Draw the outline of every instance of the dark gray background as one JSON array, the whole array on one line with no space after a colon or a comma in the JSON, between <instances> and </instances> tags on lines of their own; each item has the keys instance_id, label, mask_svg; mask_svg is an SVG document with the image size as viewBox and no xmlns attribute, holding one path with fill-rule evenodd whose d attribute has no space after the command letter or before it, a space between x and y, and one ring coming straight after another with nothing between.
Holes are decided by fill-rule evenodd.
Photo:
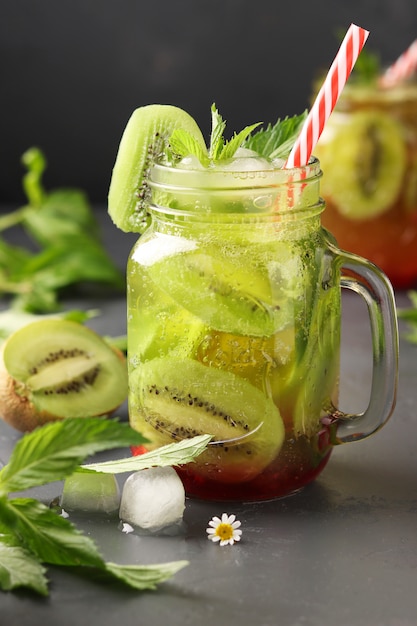
<instances>
[{"instance_id":1,"label":"dark gray background","mask_svg":"<svg viewBox=\"0 0 417 626\"><path fill-rule=\"evenodd\" d=\"M49 165L45 180L48 186L78 186L86 190L93 202L104 203L119 140L127 120L134 108L153 102L174 104L186 109L197 120L206 136L210 125L210 105L214 101L227 121L230 133L256 121L273 122L279 117L300 112L309 105L311 82L318 68L329 68L339 45L338 31L345 33L351 21L372 31L366 47L379 53L384 64L391 63L417 36L417 0L314 0L296 2L275 0L148 0L0 0L0 92L1 96L0 135L0 203L22 203L20 155L30 146L39 145L45 152Z\"/></svg>"}]
</instances>

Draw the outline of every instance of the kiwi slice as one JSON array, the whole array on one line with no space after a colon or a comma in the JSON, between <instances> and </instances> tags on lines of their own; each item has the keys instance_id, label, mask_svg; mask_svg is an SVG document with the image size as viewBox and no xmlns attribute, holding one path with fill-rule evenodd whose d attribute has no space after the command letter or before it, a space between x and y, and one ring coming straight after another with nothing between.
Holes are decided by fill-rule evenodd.
<instances>
[{"instance_id":1,"label":"kiwi slice","mask_svg":"<svg viewBox=\"0 0 417 626\"><path fill-rule=\"evenodd\" d=\"M149 269L150 275L155 284L181 306L192 313L214 329L239 335L269 336L286 325L292 319L289 311L290 301L276 287L269 278L268 273L246 266L242 269L238 258L236 263L231 262L223 256L192 251L170 256L152 265Z\"/></svg>"},{"instance_id":2,"label":"kiwi slice","mask_svg":"<svg viewBox=\"0 0 417 626\"><path fill-rule=\"evenodd\" d=\"M108 198L108 212L115 224L122 230L126 232L143 232L147 225L149 220L147 208L150 197L150 192L148 184L149 171L153 164L162 157L168 145L170 136L174 130L178 128L189 132L202 147L206 150L204 139L198 125L190 115L180 108L169 105L148 105L136 109L131 116L123 133L112 174Z\"/></svg>"},{"instance_id":3,"label":"kiwi slice","mask_svg":"<svg viewBox=\"0 0 417 626\"><path fill-rule=\"evenodd\" d=\"M199 322L195 317L185 311L173 307L157 314L153 311L142 310L140 317L140 324L135 326L132 324L129 330L128 342L129 346L129 358L137 359L141 361L168 355L180 357L192 357L206 333L206 327ZM138 315L137 309L133 314Z\"/></svg>"},{"instance_id":4,"label":"kiwi slice","mask_svg":"<svg viewBox=\"0 0 417 626\"><path fill-rule=\"evenodd\" d=\"M47 319L33 322L21 328L9 337L3 348L3 361L0 376L0 415L16 429L27 431L50 419L104 415L113 412L127 397L127 369L124 355L110 346L104 339L87 327L76 322L59 319Z\"/></svg>"},{"instance_id":5,"label":"kiwi slice","mask_svg":"<svg viewBox=\"0 0 417 626\"><path fill-rule=\"evenodd\" d=\"M293 416L293 429L296 437L303 435L310 437L316 435L320 428L320 421L325 413L333 411L333 395L337 389L339 374L340 335L340 302L338 296L338 286L333 286L324 294L314 307L307 346L301 360L296 366L295 370L297 377L297 390Z\"/></svg>"},{"instance_id":6,"label":"kiwi slice","mask_svg":"<svg viewBox=\"0 0 417 626\"><path fill-rule=\"evenodd\" d=\"M191 359L160 358L152 360L140 365L131 377L130 419L132 426L143 433L156 446L206 433L214 437L207 450L196 460L196 470L199 474L223 482L245 482L255 477L265 469L280 451L284 438L284 426L279 412L272 400L252 384L230 372L208 367Z\"/></svg>"},{"instance_id":7,"label":"kiwi slice","mask_svg":"<svg viewBox=\"0 0 417 626\"><path fill-rule=\"evenodd\" d=\"M336 119L333 125L323 137L321 148L319 143L315 151L324 173L321 186L323 195L332 199L342 215L353 220L364 220L376 217L385 212L391 207L401 190L406 164L406 150L405 141L400 125L393 119L381 112L375 111L360 111L349 115L349 122L343 117Z\"/></svg>"}]
</instances>

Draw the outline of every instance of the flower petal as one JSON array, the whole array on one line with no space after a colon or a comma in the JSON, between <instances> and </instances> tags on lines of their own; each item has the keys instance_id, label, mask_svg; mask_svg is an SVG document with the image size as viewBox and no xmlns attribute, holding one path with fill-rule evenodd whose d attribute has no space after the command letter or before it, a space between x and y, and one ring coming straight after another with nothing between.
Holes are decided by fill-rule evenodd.
<instances>
[{"instance_id":1,"label":"flower petal","mask_svg":"<svg viewBox=\"0 0 417 626\"><path fill-rule=\"evenodd\" d=\"M208 527L206 528L207 538L213 542L217 542L222 546L231 545L240 540L243 531L239 529L241 523L234 514L222 513L220 517L214 515L208 523Z\"/></svg>"}]
</instances>

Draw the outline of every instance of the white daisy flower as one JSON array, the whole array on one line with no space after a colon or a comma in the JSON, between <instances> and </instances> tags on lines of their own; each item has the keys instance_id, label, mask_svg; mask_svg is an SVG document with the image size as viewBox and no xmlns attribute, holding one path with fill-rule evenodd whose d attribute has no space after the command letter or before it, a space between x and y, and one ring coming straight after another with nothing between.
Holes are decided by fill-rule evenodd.
<instances>
[{"instance_id":1,"label":"white daisy flower","mask_svg":"<svg viewBox=\"0 0 417 626\"><path fill-rule=\"evenodd\" d=\"M221 519L215 515L209 522L209 526L206 530L209 539L214 542L220 542L220 546L224 546L229 544L232 545L241 539L242 531L238 528L241 526L241 522L237 520L235 515L228 515L227 513L223 513Z\"/></svg>"}]
</instances>

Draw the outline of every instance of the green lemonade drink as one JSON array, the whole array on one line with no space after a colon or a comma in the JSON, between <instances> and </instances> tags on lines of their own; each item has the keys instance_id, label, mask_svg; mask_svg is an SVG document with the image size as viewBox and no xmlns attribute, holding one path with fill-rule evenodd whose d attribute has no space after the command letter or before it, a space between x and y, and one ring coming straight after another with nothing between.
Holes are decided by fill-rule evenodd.
<instances>
[{"instance_id":1,"label":"green lemonade drink","mask_svg":"<svg viewBox=\"0 0 417 626\"><path fill-rule=\"evenodd\" d=\"M321 421L337 396L339 361L339 287L331 278L337 271L327 249L319 218L322 207L318 197L318 164L310 168L314 182L307 182L296 209L279 211L279 204L286 204L285 171L188 171L156 167L150 178L157 204L152 206L153 226L142 236L130 255L128 266L128 306L130 409L132 424L158 446L183 437L208 432L221 443L210 445L209 450L181 473L188 492L218 498L269 498L299 488L317 474L329 456L328 427ZM171 188L180 179L180 188ZM251 166L260 165L257 158ZM304 466L301 476L298 465Z\"/></svg>"},{"instance_id":2,"label":"green lemonade drink","mask_svg":"<svg viewBox=\"0 0 417 626\"><path fill-rule=\"evenodd\" d=\"M224 141L219 130L224 130L224 123L213 108L213 135L208 156L197 127L186 116L175 133L177 114L173 108L144 107L128 124L114 169L109 198L110 214L121 229L143 231L130 255L127 268L129 396L129 423L149 439L149 449L207 432L213 437L210 445L194 462L178 469L188 495L217 500L265 500L293 493L314 479L326 465L334 443L367 435L391 412L394 390L384 391L378 383L378 410L367 411L368 423L360 435L349 426L339 432L338 423L343 414L336 409L338 397L341 310L340 279L343 266L350 268L343 285L354 289L362 282L376 290L371 299L387 301L391 297L385 278L364 260L339 252L331 236L321 227L320 163L314 158L304 167L286 170L276 148L268 158L261 144L271 137L271 129L252 142L253 126L231 140L236 146ZM387 373L384 355L389 344L395 353L395 326L377 312L374 321L375 337L384 341L384 350L378 345L379 378L395 379L394 369ZM145 132L146 151L138 150L137 137ZM137 193L132 201L129 196L133 178ZM153 155L161 155L161 139L168 148L162 158ZM131 161L138 161L140 166L126 171Z\"/></svg>"},{"instance_id":3,"label":"green lemonade drink","mask_svg":"<svg viewBox=\"0 0 417 626\"><path fill-rule=\"evenodd\" d=\"M329 120L315 151L324 171L321 189L326 202L326 210L323 215L323 223L335 236L340 247L364 256L378 265L389 277L396 288L408 288L413 286L417 279L417 82L411 80L389 88L381 88L377 81L364 84L353 80L345 89L335 110Z\"/></svg>"}]
</instances>

